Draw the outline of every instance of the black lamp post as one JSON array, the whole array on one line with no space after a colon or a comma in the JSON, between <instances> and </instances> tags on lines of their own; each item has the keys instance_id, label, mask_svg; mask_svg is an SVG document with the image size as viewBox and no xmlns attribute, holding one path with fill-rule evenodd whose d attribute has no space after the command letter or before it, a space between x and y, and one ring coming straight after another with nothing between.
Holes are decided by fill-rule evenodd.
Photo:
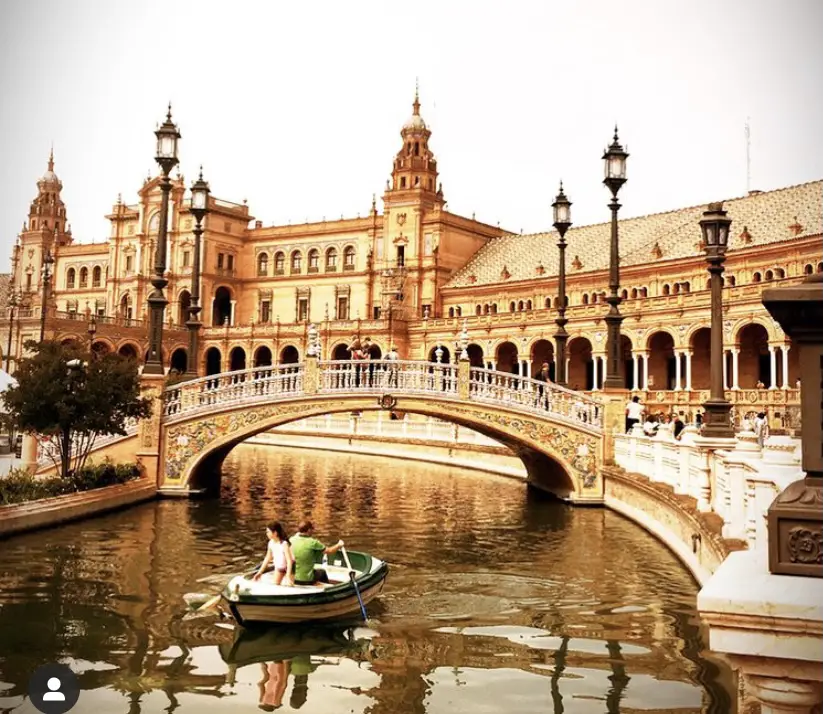
<instances>
[{"instance_id":1,"label":"black lamp post","mask_svg":"<svg viewBox=\"0 0 823 714\"><path fill-rule=\"evenodd\" d=\"M202 309L199 304L200 296L200 268L201 238L203 231L202 222L208 210L208 198L210 191L209 185L203 178L201 165L200 175L191 188L191 211L195 218L196 222L194 230L194 251L192 272L191 295L186 325L189 331L189 344L186 373L193 378L198 376L199 331L201 326L198 315Z\"/></svg>"},{"instance_id":2,"label":"black lamp post","mask_svg":"<svg viewBox=\"0 0 823 714\"><path fill-rule=\"evenodd\" d=\"M619 274L619 248L617 215L621 205L617 200L617 194L626 180L626 160L628 156L619 142L616 126L613 142L603 154L605 173L604 183L612 192L612 199L609 205L612 214L611 223L609 294L606 300L610 307L605 319L607 326L607 362L604 389L624 389L625 383L621 368L621 325L623 318L619 310L621 299L619 292L620 285Z\"/></svg>"},{"instance_id":3,"label":"black lamp post","mask_svg":"<svg viewBox=\"0 0 823 714\"><path fill-rule=\"evenodd\" d=\"M48 249L42 262L42 288L41 305L40 328L40 342L43 343L45 336L45 330L47 307L47 303L50 290L51 272L51 267L54 263L54 259Z\"/></svg>"},{"instance_id":4,"label":"black lamp post","mask_svg":"<svg viewBox=\"0 0 823 714\"><path fill-rule=\"evenodd\" d=\"M723 202L709 204L700 222L710 277L711 301L710 382L710 399L704 403L705 414L702 435L709 438L734 438L734 431L730 419L731 403L726 400L723 385L723 344L722 321L722 277L731 221L723 207Z\"/></svg>"},{"instance_id":5,"label":"black lamp post","mask_svg":"<svg viewBox=\"0 0 823 714\"><path fill-rule=\"evenodd\" d=\"M149 350L143 373L154 375L163 375L162 346L164 311L168 302L162 291L168 283L165 277L166 265L166 249L169 195L171 186L169 174L178 162L177 149L181 135L171 118L171 104L169 107L166 120L155 133L157 138L157 154L155 158L162 170L160 186L162 193L158 237L155 255L154 270L151 280L154 289L148 298L150 312L149 329Z\"/></svg>"},{"instance_id":6,"label":"black lamp post","mask_svg":"<svg viewBox=\"0 0 823 714\"><path fill-rule=\"evenodd\" d=\"M555 335L557 349L555 378L557 383L562 386L566 386L568 379L566 372L566 347L568 339L568 334L565 327L568 321L565 317L566 308L565 259L565 251L566 247L565 234L572 223L570 213L571 203L564 194L563 187L561 180L559 192L552 206L554 220L553 224L559 235L559 239L557 245L559 249L558 306L558 316L555 320L558 329Z\"/></svg>"},{"instance_id":7,"label":"black lamp post","mask_svg":"<svg viewBox=\"0 0 823 714\"><path fill-rule=\"evenodd\" d=\"M89 322L87 327L87 331L89 336L89 352L91 357L95 356L94 355L93 345L97 330L96 316L93 312L90 317Z\"/></svg>"}]
</instances>

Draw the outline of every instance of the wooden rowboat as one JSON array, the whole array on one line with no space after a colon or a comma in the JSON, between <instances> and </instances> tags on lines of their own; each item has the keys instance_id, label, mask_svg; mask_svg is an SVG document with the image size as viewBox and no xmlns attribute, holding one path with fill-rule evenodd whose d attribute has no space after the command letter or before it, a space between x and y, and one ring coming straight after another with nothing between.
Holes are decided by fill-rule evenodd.
<instances>
[{"instance_id":1,"label":"wooden rowboat","mask_svg":"<svg viewBox=\"0 0 823 714\"><path fill-rule=\"evenodd\" d=\"M253 580L254 571L232 578L221 594L223 601L238 624L242 626L257 623L293 623L332 620L346 618L358 613L360 609L357 593L350 574L353 570L362 601L367 604L381 593L388 571L388 564L368 554L349 550L348 554L352 568L345 567L339 555L333 563L315 565L315 574L322 580L324 572L329 582L324 584L305 586L274 585L272 573L267 573L258 581Z\"/></svg>"}]
</instances>

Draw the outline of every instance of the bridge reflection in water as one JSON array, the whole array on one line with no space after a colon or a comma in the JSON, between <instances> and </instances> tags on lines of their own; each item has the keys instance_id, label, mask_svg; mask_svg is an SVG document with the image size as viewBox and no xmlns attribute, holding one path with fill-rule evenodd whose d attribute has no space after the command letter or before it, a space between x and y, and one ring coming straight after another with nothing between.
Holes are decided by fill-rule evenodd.
<instances>
[{"instance_id":1,"label":"bridge reflection in water","mask_svg":"<svg viewBox=\"0 0 823 714\"><path fill-rule=\"evenodd\" d=\"M574 509L527 492L518 482L468 472L383 459L241 447L229 457L220 500L160 501L94 520L10 539L0 554L4 583L0 616L0 680L12 684L0 697L0 712L19 706L31 670L43 662L70 657L84 687L81 711L252 712L280 699L283 711L364 712L379 714L487 712L731 712L730 674L707 657L694 609L696 586L672 554L637 527L609 511ZM393 567L383 596L372 605L368 627L280 631L276 634L239 633L203 619L184 620L183 593L204 588L196 581L207 575L231 571L261 557L264 522L277 515L290 525L310 513L319 533L385 556Z\"/></svg>"}]
</instances>

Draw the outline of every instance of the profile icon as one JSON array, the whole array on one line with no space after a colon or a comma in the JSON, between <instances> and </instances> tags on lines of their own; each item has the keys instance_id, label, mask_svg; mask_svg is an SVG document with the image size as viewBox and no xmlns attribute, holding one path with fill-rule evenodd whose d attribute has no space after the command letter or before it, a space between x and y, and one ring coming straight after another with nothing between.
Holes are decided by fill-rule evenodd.
<instances>
[{"instance_id":1,"label":"profile icon","mask_svg":"<svg viewBox=\"0 0 823 714\"><path fill-rule=\"evenodd\" d=\"M43 696L43 701L55 702L53 701L65 702L65 695L60 691L61 681L58 677L50 677L47 682L47 686L50 691L46 692Z\"/></svg>"},{"instance_id":2,"label":"profile icon","mask_svg":"<svg viewBox=\"0 0 823 714\"><path fill-rule=\"evenodd\" d=\"M29 681L28 695L30 704L43 714L65 714L76 707L80 694L80 686L76 675L68 666L58 663L50 663L42 666L35 670Z\"/></svg>"}]
</instances>

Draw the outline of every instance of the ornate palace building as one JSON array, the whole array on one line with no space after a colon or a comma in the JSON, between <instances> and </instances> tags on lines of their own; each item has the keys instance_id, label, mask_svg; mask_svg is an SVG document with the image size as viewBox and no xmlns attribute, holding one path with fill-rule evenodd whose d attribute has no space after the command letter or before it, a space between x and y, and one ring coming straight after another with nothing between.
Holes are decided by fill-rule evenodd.
<instances>
[{"instance_id":1,"label":"ornate palace building","mask_svg":"<svg viewBox=\"0 0 823 714\"><path fill-rule=\"evenodd\" d=\"M244 205L210 196L201 257L202 352L195 356L201 375L298 360L305 354L309 324L318 326L324 359L347 359L352 336L370 337L377 357L395 344L402 358L455 360L460 330L467 325L472 363L530 375L544 361L553 366L558 264L557 233L519 235L448 212L430 137L416 97L379 210L376 197L367 216L297 225L263 226ZM145 181L134 204L117 199L110 212L111 234L106 243L75 243L61 196L62 186L51 156L14 250L6 294L7 336L2 355L12 372L26 340L40 337L91 342L94 349L144 357L148 348L147 297L158 229L161 194L158 178ZM794 282L811 272L822 272L823 180L727 200L724 206L733 221L723 294L726 387L737 412L766 408L775 425L791 426L793 406L798 404L796 350L760 303L763 287ZM661 411L676 410L690 415L708 397L710 297L699 223L704 205L619 221L625 384ZM610 224L573 227L568 232L568 386L597 392L604 377ZM179 371L186 369L188 340L185 325L192 287L193 219L183 178L172 179L168 223L166 310L164 362ZM44 291L44 258L49 254L54 259Z\"/></svg>"}]
</instances>

